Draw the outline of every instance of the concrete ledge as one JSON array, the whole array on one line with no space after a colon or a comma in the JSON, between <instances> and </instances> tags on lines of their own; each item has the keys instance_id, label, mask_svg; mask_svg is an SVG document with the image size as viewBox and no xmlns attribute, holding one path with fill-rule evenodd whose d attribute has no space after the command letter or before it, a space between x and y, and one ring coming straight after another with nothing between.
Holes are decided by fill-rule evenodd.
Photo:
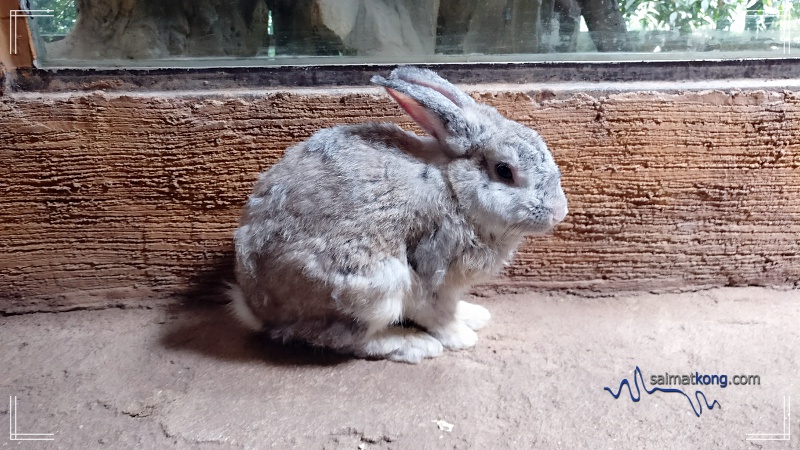
<instances>
[{"instance_id":1,"label":"concrete ledge","mask_svg":"<svg viewBox=\"0 0 800 450\"><path fill-rule=\"evenodd\" d=\"M308 349L276 346L244 332L219 308L164 308L24 315L0 318L1 392L18 398L18 432L53 433L53 443L23 443L17 448L180 448L203 449L271 448L332 449L568 449L603 448L624 449L751 448L747 433L778 433L784 430L783 397L792 397L791 442L763 442L764 448L795 449L800 429L797 417L800 334L800 304L795 293L762 288L727 288L694 293L588 299L562 295L505 295L476 300L491 310L493 318L474 349L446 354L415 366L384 361L353 360ZM617 391L623 379L633 383L633 371L639 366L647 387L682 388L690 399L676 393L641 393L641 402L632 402L625 388L616 400L603 387ZM726 375L729 385L654 386L651 375L685 374ZM704 403L698 418L692 409L700 407L697 390L719 406L710 411ZM733 385L733 376L760 376L757 385ZM8 425L8 410L0 405L0 424ZM437 419L454 426L449 432L438 428Z\"/></svg>"},{"instance_id":2,"label":"concrete ledge","mask_svg":"<svg viewBox=\"0 0 800 450\"><path fill-rule=\"evenodd\" d=\"M0 210L0 311L7 313L149 303L181 295L196 299L209 293L231 269L231 237L241 207L257 174L279 158L284 149L326 126L370 120L395 121L411 128L410 122L390 100L373 88L334 90L164 92L15 94L0 97ZM543 91L523 84L512 91L488 86L472 86L473 96L496 106L501 112L540 131L564 172L564 187L570 202L570 216L553 236L534 238L524 247L496 286L572 289L599 293L622 290L668 290L730 285L796 285L800 273L800 93L780 90L595 93Z\"/></svg>"}]
</instances>

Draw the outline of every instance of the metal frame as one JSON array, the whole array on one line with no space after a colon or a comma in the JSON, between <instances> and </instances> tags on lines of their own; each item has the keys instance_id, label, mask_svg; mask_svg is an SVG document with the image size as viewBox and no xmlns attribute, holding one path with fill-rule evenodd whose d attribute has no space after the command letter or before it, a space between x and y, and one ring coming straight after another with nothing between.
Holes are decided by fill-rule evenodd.
<instances>
[{"instance_id":1,"label":"metal frame","mask_svg":"<svg viewBox=\"0 0 800 450\"><path fill-rule=\"evenodd\" d=\"M8 82L9 89L16 92L52 92L96 90L119 91L143 91L150 90L167 91L250 88L361 86L369 84L370 76L390 70L395 64L364 64L360 65L330 65L177 69L173 68L151 69L20 69ZM753 88L757 88L760 80L786 80L788 84L795 84L800 78L800 59L764 59L759 60L685 61L606 62L494 63L420 64L438 71L445 77L457 83L490 83L533 84L563 82L600 83L609 82L675 82L753 79Z\"/></svg>"}]
</instances>

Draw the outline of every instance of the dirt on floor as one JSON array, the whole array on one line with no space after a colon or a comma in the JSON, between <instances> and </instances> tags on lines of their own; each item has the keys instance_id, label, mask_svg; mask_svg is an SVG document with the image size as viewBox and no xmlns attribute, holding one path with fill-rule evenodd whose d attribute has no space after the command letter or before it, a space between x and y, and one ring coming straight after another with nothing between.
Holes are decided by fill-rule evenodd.
<instances>
[{"instance_id":1,"label":"dirt on floor","mask_svg":"<svg viewBox=\"0 0 800 450\"><path fill-rule=\"evenodd\" d=\"M0 438L0 448L127 448L470 449L635 449L721 448L726 449L800 449L800 413L790 414L791 403L800 412L800 291L759 288L728 288L688 293L634 295L589 299L560 293L507 294L472 299L490 309L494 317L473 350L447 353L418 365L350 359L296 346L277 346L238 328L220 306L43 313L0 317L0 390L9 401L0 402L0 423L10 428ZM658 384L660 375L673 384ZM53 439L48 441L22 441L29 438Z\"/></svg>"}]
</instances>

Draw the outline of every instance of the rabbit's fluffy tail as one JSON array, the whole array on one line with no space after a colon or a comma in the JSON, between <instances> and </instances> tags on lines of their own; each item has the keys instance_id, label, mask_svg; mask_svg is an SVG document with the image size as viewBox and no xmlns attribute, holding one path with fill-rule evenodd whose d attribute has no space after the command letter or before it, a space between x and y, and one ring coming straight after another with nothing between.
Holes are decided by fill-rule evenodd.
<instances>
[{"instance_id":1,"label":"rabbit's fluffy tail","mask_svg":"<svg viewBox=\"0 0 800 450\"><path fill-rule=\"evenodd\" d=\"M227 283L228 287L226 294L230 300L229 307L230 311L239 322L246 327L254 331L263 331L263 322L255 316L245 300L244 294L240 286L231 283Z\"/></svg>"}]
</instances>

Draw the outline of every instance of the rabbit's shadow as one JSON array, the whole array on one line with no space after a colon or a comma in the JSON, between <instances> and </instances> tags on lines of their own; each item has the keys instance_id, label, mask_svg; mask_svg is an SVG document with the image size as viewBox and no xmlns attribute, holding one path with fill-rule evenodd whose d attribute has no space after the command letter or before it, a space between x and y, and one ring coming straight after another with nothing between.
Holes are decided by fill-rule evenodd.
<instances>
[{"instance_id":1,"label":"rabbit's shadow","mask_svg":"<svg viewBox=\"0 0 800 450\"><path fill-rule=\"evenodd\" d=\"M163 332L160 338L161 346L174 351L188 351L223 360L247 362L262 362L266 364L278 366L327 366L341 364L353 358L322 349L298 343L281 343L270 340L265 334L248 330L238 323L228 309L224 293L224 280L229 279L230 265L223 258L212 269L191 282L193 288L183 296L182 301L167 308Z\"/></svg>"},{"instance_id":2,"label":"rabbit's shadow","mask_svg":"<svg viewBox=\"0 0 800 450\"><path fill-rule=\"evenodd\" d=\"M173 350L199 353L213 358L246 362L260 361L270 365L282 366L291 365L307 365L326 366L339 364L348 361L349 357L299 343L281 343L270 340L265 334L249 331L237 322L222 304L171 307L169 312L172 319L166 323L166 330L161 339L161 344L165 347Z\"/></svg>"}]
</instances>

